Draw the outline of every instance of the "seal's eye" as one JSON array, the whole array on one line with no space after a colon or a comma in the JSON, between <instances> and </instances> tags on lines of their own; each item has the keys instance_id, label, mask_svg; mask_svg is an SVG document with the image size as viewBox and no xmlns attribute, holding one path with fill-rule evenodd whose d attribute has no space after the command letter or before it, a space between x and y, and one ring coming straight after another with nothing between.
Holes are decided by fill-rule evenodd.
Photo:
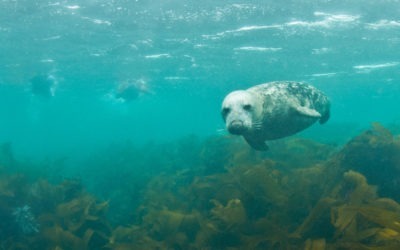
<instances>
[{"instance_id":1,"label":"seal's eye","mask_svg":"<svg viewBox=\"0 0 400 250\"><path fill-rule=\"evenodd\" d=\"M249 111L247 110L251 110L252 106L249 104L245 104L244 106L243 104L243 109Z\"/></svg>"},{"instance_id":2,"label":"seal's eye","mask_svg":"<svg viewBox=\"0 0 400 250\"><path fill-rule=\"evenodd\" d=\"M222 115L225 116L230 112L230 108L225 107L225 108L222 109Z\"/></svg>"}]
</instances>

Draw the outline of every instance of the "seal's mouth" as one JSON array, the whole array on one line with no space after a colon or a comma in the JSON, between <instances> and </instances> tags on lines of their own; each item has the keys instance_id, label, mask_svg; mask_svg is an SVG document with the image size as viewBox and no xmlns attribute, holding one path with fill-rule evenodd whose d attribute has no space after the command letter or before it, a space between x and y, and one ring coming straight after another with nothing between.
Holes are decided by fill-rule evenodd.
<instances>
[{"instance_id":1,"label":"seal's mouth","mask_svg":"<svg viewBox=\"0 0 400 250\"><path fill-rule=\"evenodd\" d=\"M232 134L239 135L243 134L245 132L246 128L244 125L243 121L239 120L234 120L230 122L227 127L229 132Z\"/></svg>"}]
</instances>

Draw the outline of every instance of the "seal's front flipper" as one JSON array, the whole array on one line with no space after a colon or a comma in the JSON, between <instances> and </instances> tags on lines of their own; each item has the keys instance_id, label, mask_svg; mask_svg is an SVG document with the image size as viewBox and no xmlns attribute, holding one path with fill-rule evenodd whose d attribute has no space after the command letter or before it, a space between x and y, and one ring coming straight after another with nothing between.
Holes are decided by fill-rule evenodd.
<instances>
[{"instance_id":1,"label":"seal's front flipper","mask_svg":"<svg viewBox=\"0 0 400 250\"><path fill-rule=\"evenodd\" d=\"M244 138L249 145L254 149L258 151L265 151L269 149L268 145L263 140L259 140L251 138L248 138L244 137Z\"/></svg>"},{"instance_id":2,"label":"seal's front flipper","mask_svg":"<svg viewBox=\"0 0 400 250\"><path fill-rule=\"evenodd\" d=\"M302 115L315 118L320 118L321 116L321 114L317 111L314 109L309 108L307 107L301 106L297 106L295 107L294 107L296 111Z\"/></svg>"},{"instance_id":3,"label":"seal's front flipper","mask_svg":"<svg viewBox=\"0 0 400 250\"><path fill-rule=\"evenodd\" d=\"M330 110L328 109L322 116L320 120L319 121L320 124L324 124L325 123L329 120L330 116Z\"/></svg>"}]
</instances>

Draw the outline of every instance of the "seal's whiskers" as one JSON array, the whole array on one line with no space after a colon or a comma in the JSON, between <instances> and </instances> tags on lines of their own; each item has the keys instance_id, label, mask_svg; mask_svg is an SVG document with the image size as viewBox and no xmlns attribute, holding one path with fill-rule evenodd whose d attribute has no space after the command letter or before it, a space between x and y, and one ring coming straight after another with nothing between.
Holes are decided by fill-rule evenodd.
<instances>
[{"instance_id":1,"label":"seal's whiskers","mask_svg":"<svg viewBox=\"0 0 400 250\"><path fill-rule=\"evenodd\" d=\"M255 130L261 130L263 126L262 122L253 122L252 124L252 128Z\"/></svg>"}]
</instances>

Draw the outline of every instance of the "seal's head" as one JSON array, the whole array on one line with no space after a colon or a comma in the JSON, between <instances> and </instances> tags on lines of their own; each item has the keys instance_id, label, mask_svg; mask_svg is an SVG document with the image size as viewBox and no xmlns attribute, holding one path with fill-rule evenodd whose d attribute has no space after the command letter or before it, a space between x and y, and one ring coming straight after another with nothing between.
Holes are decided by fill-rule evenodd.
<instances>
[{"instance_id":1,"label":"seal's head","mask_svg":"<svg viewBox=\"0 0 400 250\"><path fill-rule=\"evenodd\" d=\"M232 134L239 135L243 135L254 129L258 126L259 122L258 123L261 112L261 106L256 95L248 91L240 90L232 92L226 96L222 104L222 108L221 113L226 125L227 130Z\"/></svg>"}]
</instances>

